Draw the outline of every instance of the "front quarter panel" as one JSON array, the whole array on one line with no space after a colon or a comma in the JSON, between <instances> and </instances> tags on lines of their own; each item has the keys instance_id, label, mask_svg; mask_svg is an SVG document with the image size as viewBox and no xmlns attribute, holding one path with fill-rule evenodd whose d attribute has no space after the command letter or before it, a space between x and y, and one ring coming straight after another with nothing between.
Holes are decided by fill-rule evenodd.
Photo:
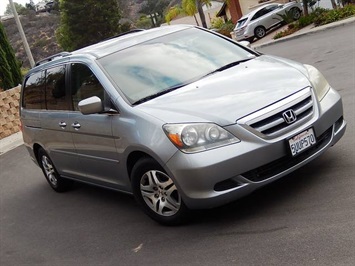
<instances>
[{"instance_id":1,"label":"front quarter panel","mask_svg":"<svg viewBox=\"0 0 355 266\"><path fill-rule=\"evenodd\" d=\"M112 131L119 157L120 171L125 179L129 182L129 177L127 167L129 157L132 153L137 152L148 155L156 160L160 165L164 166L169 159L176 153L177 149L168 139L165 134L162 127L164 122L141 111L134 107L130 107L122 108L121 104L121 113L113 118L112 125ZM127 187L131 185L127 183Z\"/></svg>"}]
</instances>

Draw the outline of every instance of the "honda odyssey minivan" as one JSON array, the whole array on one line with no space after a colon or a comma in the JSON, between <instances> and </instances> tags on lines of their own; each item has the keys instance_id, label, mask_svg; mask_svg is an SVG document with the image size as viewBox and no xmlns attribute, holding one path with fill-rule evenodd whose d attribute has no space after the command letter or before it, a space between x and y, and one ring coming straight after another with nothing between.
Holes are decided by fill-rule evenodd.
<instances>
[{"instance_id":1,"label":"honda odyssey minivan","mask_svg":"<svg viewBox=\"0 0 355 266\"><path fill-rule=\"evenodd\" d=\"M343 135L346 128L341 97L315 67L273 56L263 55L219 34L202 28L184 25L164 27L131 33L95 44L73 52L54 55L39 62L25 77L21 97L21 116L24 142L33 161L40 166L50 186L56 191L61 192L70 188L72 182L77 181L132 194L151 218L163 224L175 224L185 220L188 210L216 207L235 200L294 171L317 157L338 141Z\"/></svg>"}]
</instances>

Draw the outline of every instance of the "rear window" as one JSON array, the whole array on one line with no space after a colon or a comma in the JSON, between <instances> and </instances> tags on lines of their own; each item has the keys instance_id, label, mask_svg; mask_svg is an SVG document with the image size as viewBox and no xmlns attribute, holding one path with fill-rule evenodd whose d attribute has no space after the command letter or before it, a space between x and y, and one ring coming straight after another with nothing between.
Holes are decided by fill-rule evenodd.
<instances>
[{"instance_id":1,"label":"rear window","mask_svg":"<svg viewBox=\"0 0 355 266\"><path fill-rule=\"evenodd\" d=\"M47 70L35 73L28 77L24 84L23 99L23 107L27 109L68 110L70 110L70 106L68 100L65 77L65 66L58 66Z\"/></svg>"},{"instance_id":2,"label":"rear window","mask_svg":"<svg viewBox=\"0 0 355 266\"><path fill-rule=\"evenodd\" d=\"M247 19L246 17L245 19L239 20L237 23L236 27L237 29L240 28L246 23Z\"/></svg>"},{"instance_id":3,"label":"rear window","mask_svg":"<svg viewBox=\"0 0 355 266\"><path fill-rule=\"evenodd\" d=\"M46 91L45 95L46 99L46 108L49 110L69 110L69 106L68 101L66 96L65 75L65 66L60 66L54 68L48 69L46 73Z\"/></svg>"},{"instance_id":4,"label":"rear window","mask_svg":"<svg viewBox=\"0 0 355 266\"><path fill-rule=\"evenodd\" d=\"M37 72L39 73L35 73L28 78L25 83L23 97L23 107L29 109L46 109L45 100L45 77L44 72Z\"/></svg>"}]
</instances>

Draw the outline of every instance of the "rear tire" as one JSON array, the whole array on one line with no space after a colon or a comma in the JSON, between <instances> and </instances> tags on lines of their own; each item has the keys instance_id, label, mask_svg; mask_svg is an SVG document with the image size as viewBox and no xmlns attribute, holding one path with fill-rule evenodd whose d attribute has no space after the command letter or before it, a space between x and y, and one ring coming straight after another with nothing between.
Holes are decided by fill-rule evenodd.
<instances>
[{"instance_id":1,"label":"rear tire","mask_svg":"<svg viewBox=\"0 0 355 266\"><path fill-rule=\"evenodd\" d=\"M252 43L254 39L254 35L253 37L247 38L246 41L249 41L247 42Z\"/></svg>"},{"instance_id":2,"label":"rear tire","mask_svg":"<svg viewBox=\"0 0 355 266\"><path fill-rule=\"evenodd\" d=\"M131 176L132 190L136 200L147 215L160 224L169 225L175 225L180 224L186 220L188 210L181 197L173 181L166 173L162 167L152 158L145 157L139 160L134 166L132 170Z\"/></svg>"},{"instance_id":3,"label":"rear tire","mask_svg":"<svg viewBox=\"0 0 355 266\"><path fill-rule=\"evenodd\" d=\"M259 39L263 38L266 34L266 29L264 27L260 26L256 28L254 32L256 38Z\"/></svg>"},{"instance_id":4,"label":"rear tire","mask_svg":"<svg viewBox=\"0 0 355 266\"><path fill-rule=\"evenodd\" d=\"M62 192L66 191L72 186L73 182L73 181L65 179L60 176L55 168L53 163L48 155L43 148L40 148L38 152L38 162L51 188L57 192Z\"/></svg>"}]
</instances>

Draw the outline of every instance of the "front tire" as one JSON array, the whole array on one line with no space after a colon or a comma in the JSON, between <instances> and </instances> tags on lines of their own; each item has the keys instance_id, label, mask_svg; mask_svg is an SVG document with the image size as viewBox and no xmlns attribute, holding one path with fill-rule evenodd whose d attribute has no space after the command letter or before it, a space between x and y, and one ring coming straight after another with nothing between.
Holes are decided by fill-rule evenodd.
<instances>
[{"instance_id":1,"label":"front tire","mask_svg":"<svg viewBox=\"0 0 355 266\"><path fill-rule=\"evenodd\" d=\"M295 19L295 21L299 19L301 16L301 10L300 10L297 8L293 8L291 9L292 13L292 17L294 21Z\"/></svg>"},{"instance_id":2,"label":"front tire","mask_svg":"<svg viewBox=\"0 0 355 266\"><path fill-rule=\"evenodd\" d=\"M146 214L159 223L167 225L174 225L182 223L186 218L188 209L183 202L182 198L175 185L173 180L168 176L164 170L154 159L146 157L139 160L132 169L131 180L133 194L143 210Z\"/></svg>"},{"instance_id":3,"label":"front tire","mask_svg":"<svg viewBox=\"0 0 355 266\"><path fill-rule=\"evenodd\" d=\"M70 180L65 179L60 176L55 168L53 163L48 155L43 148L40 148L38 152L38 161L41 168L51 188L57 192L63 192L68 190L71 186L73 182Z\"/></svg>"}]
</instances>

